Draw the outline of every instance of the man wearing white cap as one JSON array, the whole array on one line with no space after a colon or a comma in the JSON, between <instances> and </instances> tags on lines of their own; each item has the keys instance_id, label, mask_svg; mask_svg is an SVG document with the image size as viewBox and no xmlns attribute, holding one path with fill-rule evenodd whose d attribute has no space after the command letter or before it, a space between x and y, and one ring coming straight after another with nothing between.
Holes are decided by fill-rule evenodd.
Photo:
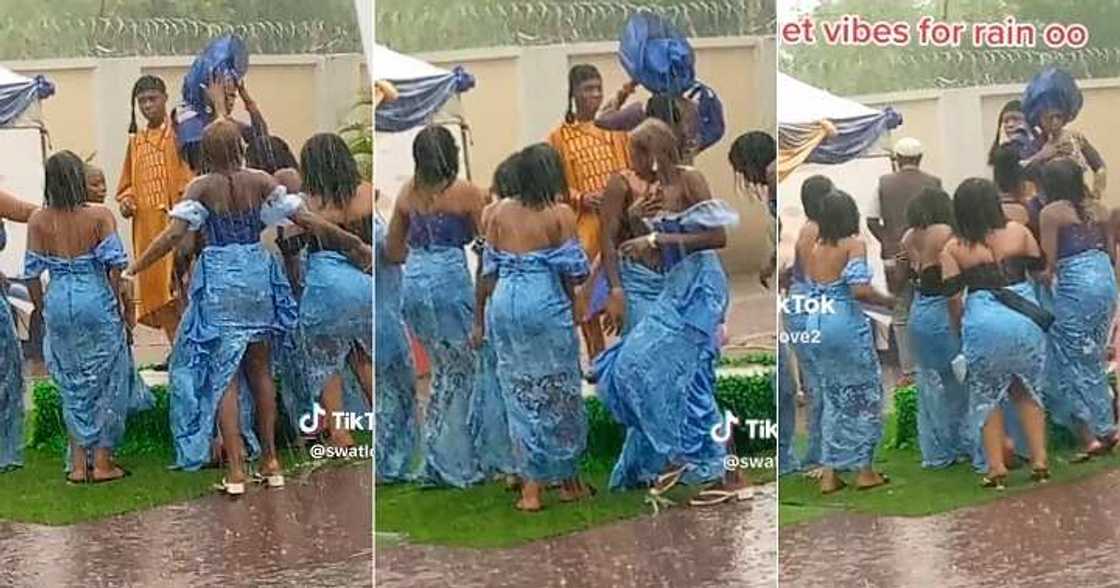
<instances>
[{"instance_id":1,"label":"man wearing white cap","mask_svg":"<svg viewBox=\"0 0 1120 588\"><path fill-rule=\"evenodd\" d=\"M913 291L907 278L907 265L896 260L901 251L900 240L907 227L905 212L909 203L927 187L942 188L940 179L924 172L919 169L924 147L917 139L907 137L899 140L892 151L892 165L894 172L880 178L878 197L872 210L868 211L868 228L880 243L888 288L897 299L892 318L892 328L898 350L899 361L903 376L902 384L910 383L915 369L906 332L906 328Z\"/></svg>"}]
</instances>

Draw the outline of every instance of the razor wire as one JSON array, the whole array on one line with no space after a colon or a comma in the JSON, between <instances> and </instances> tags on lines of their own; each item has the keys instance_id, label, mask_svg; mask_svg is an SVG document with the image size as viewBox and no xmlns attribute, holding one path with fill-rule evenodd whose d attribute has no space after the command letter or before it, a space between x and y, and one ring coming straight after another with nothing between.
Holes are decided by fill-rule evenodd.
<instances>
[{"instance_id":1,"label":"razor wire","mask_svg":"<svg viewBox=\"0 0 1120 588\"><path fill-rule=\"evenodd\" d=\"M695 0L665 4L616 0L566 2L557 0L484 2L459 2L436 9L429 6L411 6L396 10L379 8L376 17L378 40L400 51L415 52L484 47L557 44L617 40L628 18L638 11L652 12L672 23L688 37L747 35L773 35L775 20L773 0Z\"/></svg>"},{"instance_id":2,"label":"razor wire","mask_svg":"<svg viewBox=\"0 0 1120 588\"><path fill-rule=\"evenodd\" d=\"M1080 79L1087 79L1120 76L1120 47L1092 47L1057 50L1020 48L1012 49L987 49L965 48L940 49L920 48L893 48L889 50L874 48L831 48L827 51L809 51L799 48L781 50L779 67L783 71L807 83L844 95L877 93L925 88L943 89L1000 84L1026 83L1032 75L1048 65L1063 67Z\"/></svg>"},{"instance_id":3,"label":"razor wire","mask_svg":"<svg viewBox=\"0 0 1120 588\"><path fill-rule=\"evenodd\" d=\"M0 59L29 59L71 57L113 57L196 54L212 38L227 33L241 35L252 53L268 54L333 53L358 53L362 51L360 35L357 25L345 25L320 21L285 21L263 20L243 22L219 22L180 17L159 18L97 17L54 17L29 20L9 17L0 20Z\"/></svg>"}]
</instances>

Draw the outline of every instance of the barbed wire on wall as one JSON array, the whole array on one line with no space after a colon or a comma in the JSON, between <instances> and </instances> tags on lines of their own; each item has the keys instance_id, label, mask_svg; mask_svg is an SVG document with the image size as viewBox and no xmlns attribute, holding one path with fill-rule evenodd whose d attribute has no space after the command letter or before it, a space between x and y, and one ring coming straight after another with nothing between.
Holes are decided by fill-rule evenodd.
<instances>
[{"instance_id":1,"label":"barbed wire on wall","mask_svg":"<svg viewBox=\"0 0 1120 588\"><path fill-rule=\"evenodd\" d=\"M780 69L806 82L842 94L866 94L926 88L955 88L982 85L1025 83L1044 66L1053 65L1065 68L1078 78L1085 79L1120 76L1120 47L1088 47L1080 49L1057 50L1041 49L908 48L885 50L848 50L844 48L802 54L797 50L783 50L780 54Z\"/></svg>"},{"instance_id":2,"label":"barbed wire on wall","mask_svg":"<svg viewBox=\"0 0 1120 588\"><path fill-rule=\"evenodd\" d=\"M213 37L232 32L242 36L252 53L276 54L299 53L345 53L362 52L360 34L356 25L348 26L320 21L271 21L221 22L182 18L67 17L39 19L32 21L9 18L0 19L0 59L27 59L90 56L95 57L115 57L157 55L194 55Z\"/></svg>"},{"instance_id":3,"label":"barbed wire on wall","mask_svg":"<svg viewBox=\"0 0 1120 588\"><path fill-rule=\"evenodd\" d=\"M696 0L663 4L616 0L563 2L554 0L484 3L462 3L440 10L420 6L398 10L378 10L376 18L378 40L400 51L413 52L510 45L537 45L616 40L630 15L643 10L656 13L672 23L690 37L741 35L773 35L775 20L773 0Z\"/></svg>"}]
</instances>

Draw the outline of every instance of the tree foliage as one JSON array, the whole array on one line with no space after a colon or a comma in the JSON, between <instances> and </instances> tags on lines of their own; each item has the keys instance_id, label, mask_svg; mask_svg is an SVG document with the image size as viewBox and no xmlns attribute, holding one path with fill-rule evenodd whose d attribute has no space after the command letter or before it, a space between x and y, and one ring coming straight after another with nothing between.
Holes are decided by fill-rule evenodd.
<instances>
[{"instance_id":1,"label":"tree foliage","mask_svg":"<svg viewBox=\"0 0 1120 588\"><path fill-rule=\"evenodd\" d=\"M1090 31L1089 46L1079 50L1050 50L1040 42L1035 48L1000 49L974 48L969 38L959 47L941 49L911 45L907 47L843 47L826 45L819 39L816 45L782 46L779 69L807 82L846 95L923 88L961 87L1002 83L1024 83L1044 65L1053 64L1065 67L1081 78L1120 76L1120 0L1096 0L1092 2L1069 0L915 0L892 2L873 0L825 0L813 12L816 22L837 19L844 14L857 14L867 21L901 20L914 24L925 15L941 20L967 22L999 22L1012 15L1020 22L1033 23L1039 30L1048 23L1084 24Z\"/></svg>"}]
</instances>

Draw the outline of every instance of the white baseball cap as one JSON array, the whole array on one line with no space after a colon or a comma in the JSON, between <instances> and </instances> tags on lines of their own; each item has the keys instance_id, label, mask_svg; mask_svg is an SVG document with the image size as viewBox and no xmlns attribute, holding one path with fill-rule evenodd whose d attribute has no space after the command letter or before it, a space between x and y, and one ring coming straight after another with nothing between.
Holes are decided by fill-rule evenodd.
<instances>
[{"instance_id":1,"label":"white baseball cap","mask_svg":"<svg viewBox=\"0 0 1120 588\"><path fill-rule=\"evenodd\" d=\"M896 157L920 157L923 153L923 147L920 141L910 137L906 137L897 141L894 146L893 153Z\"/></svg>"}]
</instances>

